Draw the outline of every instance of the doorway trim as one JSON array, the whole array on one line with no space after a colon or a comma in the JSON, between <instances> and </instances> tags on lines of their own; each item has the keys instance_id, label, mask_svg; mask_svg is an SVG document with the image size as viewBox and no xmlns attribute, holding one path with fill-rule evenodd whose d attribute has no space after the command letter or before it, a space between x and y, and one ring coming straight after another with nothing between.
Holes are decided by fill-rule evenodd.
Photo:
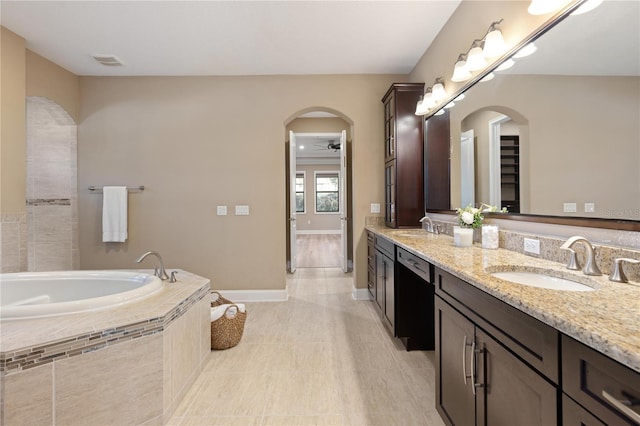
<instances>
[{"instance_id":1,"label":"doorway trim","mask_svg":"<svg viewBox=\"0 0 640 426\"><path fill-rule=\"evenodd\" d=\"M291 122L305 114L312 112L323 112L331 114L347 123L349 133L351 137L347 139L345 145L347 149L347 175L346 202L349 207L349 213L346 239L348 249L346 254L347 260L347 272L353 271L354 248L353 239L353 193L352 189L353 181L353 166L352 155L355 136L353 120L342 112L331 108L319 106L312 106L298 110L285 119L283 123L285 135L285 153L286 157L285 162L285 178L286 204L284 221L287 223L285 238L287 242L286 247L286 268L288 273L291 265L290 244L290 231L289 227L290 217L290 197L289 193L291 173L289 163L289 138L287 128Z\"/></svg>"}]
</instances>

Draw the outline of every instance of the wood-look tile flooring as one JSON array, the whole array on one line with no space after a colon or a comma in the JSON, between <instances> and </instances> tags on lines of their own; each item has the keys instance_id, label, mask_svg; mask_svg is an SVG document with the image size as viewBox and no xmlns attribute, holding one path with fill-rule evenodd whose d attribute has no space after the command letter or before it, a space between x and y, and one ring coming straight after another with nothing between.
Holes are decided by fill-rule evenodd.
<instances>
[{"instance_id":1,"label":"wood-look tile flooring","mask_svg":"<svg viewBox=\"0 0 640 426\"><path fill-rule=\"evenodd\" d=\"M308 235L296 235L297 247L297 268L336 267L340 267L342 258L341 236L337 234L312 234Z\"/></svg>"},{"instance_id":2,"label":"wood-look tile flooring","mask_svg":"<svg viewBox=\"0 0 640 426\"><path fill-rule=\"evenodd\" d=\"M391 337L382 324L371 302L352 300L353 277L337 268L297 269L295 274L288 275L287 282L290 299L285 302L247 303L248 314L243 337L238 346L224 351L212 351L204 370L193 385L169 422L170 426L205 425L404 425L443 425L435 409L434 352L405 351L401 343Z\"/></svg>"}]
</instances>

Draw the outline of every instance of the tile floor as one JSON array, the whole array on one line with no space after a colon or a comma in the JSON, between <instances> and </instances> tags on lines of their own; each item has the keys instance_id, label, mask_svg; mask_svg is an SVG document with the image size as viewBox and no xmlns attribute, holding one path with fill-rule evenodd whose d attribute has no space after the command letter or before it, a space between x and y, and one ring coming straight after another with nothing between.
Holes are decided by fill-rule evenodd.
<instances>
[{"instance_id":1,"label":"tile floor","mask_svg":"<svg viewBox=\"0 0 640 426\"><path fill-rule=\"evenodd\" d=\"M248 314L244 335L239 345L229 350L212 352L206 366L169 422L171 426L206 425L443 425L434 407L435 394L434 361L433 352L405 351L402 345L386 332L370 301L355 301L351 298L352 277L332 268L299 269L288 278L289 301L247 304Z\"/></svg>"}]
</instances>

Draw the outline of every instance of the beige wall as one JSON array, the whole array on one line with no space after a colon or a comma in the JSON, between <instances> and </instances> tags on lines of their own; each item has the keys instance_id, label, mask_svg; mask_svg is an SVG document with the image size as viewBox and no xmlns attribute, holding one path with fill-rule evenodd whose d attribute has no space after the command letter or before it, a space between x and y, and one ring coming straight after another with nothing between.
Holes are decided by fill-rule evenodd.
<instances>
[{"instance_id":1,"label":"beige wall","mask_svg":"<svg viewBox=\"0 0 640 426\"><path fill-rule=\"evenodd\" d=\"M1 179L0 212L22 213L26 211L26 143L25 82L25 40L2 26L1 31L1 56L0 81L1 98L0 109L1 113L0 126L0 142Z\"/></svg>"},{"instance_id":2,"label":"beige wall","mask_svg":"<svg viewBox=\"0 0 640 426\"><path fill-rule=\"evenodd\" d=\"M186 77L81 78L81 119L79 127L79 204L81 269L135 267L134 258L149 249L161 251L167 267L180 267L211 279L213 287L221 289L281 289L285 287L285 123L308 109L330 108L340 112L353 121L352 150L355 268L358 288L366 288L366 241L363 230L370 203L383 201L382 105L380 100L393 81L405 81L407 76L377 75L348 75L342 76ZM122 244L105 244L100 241L101 197L86 190L88 185L146 185L146 191L129 195L129 240ZM236 204L248 204L252 213L248 216L215 216L216 205L228 205L231 213Z\"/></svg>"},{"instance_id":3,"label":"beige wall","mask_svg":"<svg viewBox=\"0 0 640 426\"><path fill-rule=\"evenodd\" d=\"M27 49L26 52L26 97L32 96L45 97L59 104L78 124L80 105L79 106L80 95L79 77L74 74L41 56Z\"/></svg>"},{"instance_id":4,"label":"beige wall","mask_svg":"<svg viewBox=\"0 0 640 426\"><path fill-rule=\"evenodd\" d=\"M315 214L315 194L314 173L318 172L335 171L339 172L340 166L333 163L329 165L297 165L297 172L305 172L306 178L305 182L306 200L306 213L297 213L297 223L296 227L298 231L309 231L310 234L314 231L335 231L340 232L340 213L322 214Z\"/></svg>"}]
</instances>

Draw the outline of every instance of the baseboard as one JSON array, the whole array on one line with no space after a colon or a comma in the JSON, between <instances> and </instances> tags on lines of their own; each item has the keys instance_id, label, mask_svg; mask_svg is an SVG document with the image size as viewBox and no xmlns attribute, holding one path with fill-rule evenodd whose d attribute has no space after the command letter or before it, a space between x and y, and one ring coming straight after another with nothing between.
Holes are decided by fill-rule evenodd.
<instances>
[{"instance_id":1,"label":"baseboard","mask_svg":"<svg viewBox=\"0 0 640 426\"><path fill-rule=\"evenodd\" d=\"M234 302L242 303L249 302L279 302L288 300L288 293L286 289L278 290L214 290L217 291L224 297Z\"/></svg>"},{"instance_id":2,"label":"baseboard","mask_svg":"<svg viewBox=\"0 0 640 426\"><path fill-rule=\"evenodd\" d=\"M355 300L370 300L370 296L369 292L367 288L361 289L357 288L353 288L352 293L352 298Z\"/></svg>"},{"instance_id":3,"label":"baseboard","mask_svg":"<svg viewBox=\"0 0 640 426\"><path fill-rule=\"evenodd\" d=\"M339 235L341 234L341 230L296 230L296 234L301 235L319 235L328 234L335 235L333 234Z\"/></svg>"}]
</instances>

